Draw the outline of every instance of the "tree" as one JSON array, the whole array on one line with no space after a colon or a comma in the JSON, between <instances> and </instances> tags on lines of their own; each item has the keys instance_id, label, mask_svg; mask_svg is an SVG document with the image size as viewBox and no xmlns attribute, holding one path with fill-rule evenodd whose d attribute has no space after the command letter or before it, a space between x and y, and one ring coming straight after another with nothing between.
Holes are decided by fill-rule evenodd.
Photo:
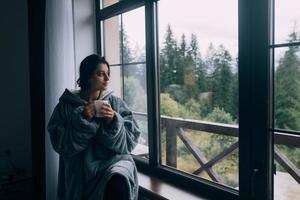
<instances>
[{"instance_id":1,"label":"tree","mask_svg":"<svg viewBox=\"0 0 300 200\"><path fill-rule=\"evenodd\" d=\"M185 34L182 34L181 38L180 49L179 48L180 55L181 57L185 57L188 49L187 50L186 38Z\"/></svg>"},{"instance_id":2,"label":"tree","mask_svg":"<svg viewBox=\"0 0 300 200\"><path fill-rule=\"evenodd\" d=\"M238 76L238 72L236 72L233 74L232 81L232 97L230 105L230 112L234 120L239 121L239 90L238 92L239 87Z\"/></svg>"},{"instance_id":3,"label":"tree","mask_svg":"<svg viewBox=\"0 0 300 200\"><path fill-rule=\"evenodd\" d=\"M168 85L173 84L178 84L180 83L180 79L178 76L178 67L179 69L178 62L179 52L178 50L177 43L173 35L170 24L169 26L168 24L165 39L164 46L161 51L160 56L160 81L161 91L165 91L164 90Z\"/></svg>"},{"instance_id":4,"label":"tree","mask_svg":"<svg viewBox=\"0 0 300 200\"><path fill-rule=\"evenodd\" d=\"M234 122L231 115L230 114L225 112L224 109L217 107L215 107L211 113L207 116L206 120L219 123L230 124L234 124ZM213 139L219 142L219 146L223 149L226 147L229 147L233 142L237 141L237 138L231 136L227 136L219 134L215 134L211 136Z\"/></svg>"},{"instance_id":5,"label":"tree","mask_svg":"<svg viewBox=\"0 0 300 200\"><path fill-rule=\"evenodd\" d=\"M285 52L283 57L279 60L279 64L276 71L275 76L275 124L277 128L296 130L300 130L300 60L297 54L299 51L299 46L290 46L286 52ZM294 29L289 36L288 42L295 42L299 41L299 35Z\"/></svg>"},{"instance_id":6,"label":"tree","mask_svg":"<svg viewBox=\"0 0 300 200\"><path fill-rule=\"evenodd\" d=\"M130 44L128 38L128 36L124 27L121 28L122 34L121 33L122 39L122 45L121 43L122 49L122 54L121 54L123 57L122 62L125 64L131 63L135 61L145 61L145 55L144 48L141 49L138 45L139 44L136 44L134 50L131 49ZM146 91L145 77L146 73L146 69L145 65L140 64L136 64L134 65L124 65L123 68L124 76L127 77L135 77L140 83L143 87L143 90Z\"/></svg>"},{"instance_id":7,"label":"tree","mask_svg":"<svg viewBox=\"0 0 300 200\"><path fill-rule=\"evenodd\" d=\"M225 112L224 109L217 107L215 107L211 113L209 113L206 119L207 120L213 122L228 124L234 124L234 122L231 115L230 114Z\"/></svg>"},{"instance_id":8,"label":"tree","mask_svg":"<svg viewBox=\"0 0 300 200\"><path fill-rule=\"evenodd\" d=\"M218 107L222 108L227 112L232 113L231 107L232 99L232 86L233 74L231 70L231 61L232 59L230 54L229 51L225 49L221 44L218 50L217 50L213 60L214 67L212 84L213 98L213 107Z\"/></svg>"},{"instance_id":9,"label":"tree","mask_svg":"<svg viewBox=\"0 0 300 200\"><path fill-rule=\"evenodd\" d=\"M199 53L199 46L197 36L195 34L191 34L190 50L188 51L191 56L196 63L197 61L197 60L200 54Z\"/></svg>"},{"instance_id":10,"label":"tree","mask_svg":"<svg viewBox=\"0 0 300 200\"><path fill-rule=\"evenodd\" d=\"M122 56L121 61L122 59L123 63L131 63L133 61L132 52L131 47L130 49L130 44L128 40L128 36L127 36L125 28L122 25L121 30L121 34L122 32L121 37L122 37L120 41L122 42L121 46L122 51L120 55Z\"/></svg>"}]
</instances>

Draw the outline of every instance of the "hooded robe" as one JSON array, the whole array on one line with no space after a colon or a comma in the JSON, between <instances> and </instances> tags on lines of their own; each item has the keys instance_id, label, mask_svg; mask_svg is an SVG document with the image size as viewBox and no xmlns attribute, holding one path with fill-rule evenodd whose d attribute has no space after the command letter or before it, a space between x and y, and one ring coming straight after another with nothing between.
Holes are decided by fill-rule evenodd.
<instances>
[{"instance_id":1,"label":"hooded robe","mask_svg":"<svg viewBox=\"0 0 300 200\"><path fill-rule=\"evenodd\" d=\"M113 95L111 91L104 91L99 99L108 100L114 112L114 118L110 124L106 124L103 118L93 118L90 120L84 119L81 113L88 102L80 98L78 92L71 92L67 88L60 98L59 102L55 108L48 124L48 130L50 134L51 142L54 149L59 155L58 193L58 200L102 200L107 181L115 174L121 175L126 181L129 191L129 200L137 200L138 194L138 187L137 172L135 164L130 153L136 146L140 135L140 131L131 111L122 99Z\"/></svg>"}]
</instances>

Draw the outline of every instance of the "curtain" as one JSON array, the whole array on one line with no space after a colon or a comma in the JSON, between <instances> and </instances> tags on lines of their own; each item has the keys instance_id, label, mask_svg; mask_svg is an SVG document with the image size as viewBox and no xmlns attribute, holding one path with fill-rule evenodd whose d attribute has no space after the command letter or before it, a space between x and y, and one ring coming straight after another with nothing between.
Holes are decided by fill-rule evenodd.
<instances>
[{"instance_id":1,"label":"curtain","mask_svg":"<svg viewBox=\"0 0 300 200\"><path fill-rule=\"evenodd\" d=\"M54 108L57 103L60 96L66 88L73 89L75 88L75 75L76 71L75 60L74 38L73 5L72 0L46 0L46 13L45 36L45 111L45 119L47 124ZM54 152L50 142L50 137L46 129L45 143L46 161L46 200L56 200L57 188L58 164L58 155Z\"/></svg>"},{"instance_id":2,"label":"curtain","mask_svg":"<svg viewBox=\"0 0 300 200\"><path fill-rule=\"evenodd\" d=\"M45 119L47 124L54 108L57 103L60 96L66 88L73 89L75 88L79 65L82 59L88 55L96 52L96 44L95 15L94 0L46 0L45 33ZM56 200L57 191L58 161L58 155L54 152L50 142L49 134L46 129L45 140L46 164L46 200Z\"/></svg>"}]
</instances>

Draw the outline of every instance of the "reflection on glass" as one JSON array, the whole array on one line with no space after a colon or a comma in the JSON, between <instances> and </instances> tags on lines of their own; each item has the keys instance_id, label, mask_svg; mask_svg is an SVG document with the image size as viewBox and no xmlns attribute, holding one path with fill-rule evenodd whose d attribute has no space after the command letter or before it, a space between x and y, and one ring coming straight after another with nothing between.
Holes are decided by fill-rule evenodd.
<instances>
[{"instance_id":1,"label":"reflection on glass","mask_svg":"<svg viewBox=\"0 0 300 200\"><path fill-rule=\"evenodd\" d=\"M189 0L185 1L177 0L160 0L158 4L160 77L160 109L162 126L161 130L162 164L232 187L237 189L238 183L238 139L237 135L233 137L228 135L236 133L228 133L226 127L231 123L238 131L238 87L237 56L238 41L237 32L238 25L237 21L238 17L237 12L238 0L223 1ZM205 164L223 152L225 152L226 157L221 157L214 163L208 166ZM208 134L209 130L203 127L213 126L217 132Z\"/></svg>"},{"instance_id":2,"label":"reflection on glass","mask_svg":"<svg viewBox=\"0 0 300 200\"><path fill-rule=\"evenodd\" d=\"M121 67L119 66L111 66L110 69L110 86L113 91L114 91L114 95L119 96L117 97L122 97L122 80Z\"/></svg>"},{"instance_id":3,"label":"reflection on glass","mask_svg":"<svg viewBox=\"0 0 300 200\"><path fill-rule=\"evenodd\" d=\"M148 159L148 129L147 106L147 97L145 53L145 24L144 7L139 8L104 21L103 25L104 31L104 55L111 65L111 86L115 92L116 95L122 97L132 111L137 121L139 127L142 133L137 146L132 153L133 154Z\"/></svg>"},{"instance_id":4,"label":"reflection on glass","mask_svg":"<svg viewBox=\"0 0 300 200\"><path fill-rule=\"evenodd\" d=\"M120 1L118 0L102 0L102 8L104 8L114 4Z\"/></svg>"},{"instance_id":5,"label":"reflection on glass","mask_svg":"<svg viewBox=\"0 0 300 200\"><path fill-rule=\"evenodd\" d=\"M145 24L144 15L145 17L144 7L142 7L126 13L122 15L123 19L122 33L123 39L123 63L141 62L145 62Z\"/></svg>"},{"instance_id":6,"label":"reflection on glass","mask_svg":"<svg viewBox=\"0 0 300 200\"><path fill-rule=\"evenodd\" d=\"M139 112L147 113L147 99L146 80L146 68L145 64L138 64L136 65L125 65L124 68L124 99L132 111Z\"/></svg>"},{"instance_id":7,"label":"reflection on glass","mask_svg":"<svg viewBox=\"0 0 300 200\"><path fill-rule=\"evenodd\" d=\"M299 31L300 15L299 9L300 7L300 1L298 0L274 0L275 2L275 43L277 44L281 43L294 42L299 42L300 38L299 37L294 39L294 41L287 37L294 31Z\"/></svg>"},{"instance_id":8,"label":"reflection on glass","mask_svg":"<svg viewBox=\"0 0 300 200\"><path fill-rule=\"evenodd\" d=\"M138 124L142 132L139 142L139 146L134 153L147 157L148 155L148 133L147 114L146 116L147 110L147 100L146 77L145 64L139 64L135 65L124 65L124 99L127 104L130 108L135 114L135 116L138 120Z\"/></svg>"},{"instance_id":9,"label":"reflection on glass","mask_svg":"<svg viewBox=\"0 0 300 200\"><path fill-rule=\"evenodd\" d=\"M106 58L110 64L120 64L121 62L121 48L120 33L119 28L120 30L120 22L121 16L116 16L105 20L104 19L103 27L104 33L103 37L104 43L104 54Z\"/></svg>"}]
</instances>

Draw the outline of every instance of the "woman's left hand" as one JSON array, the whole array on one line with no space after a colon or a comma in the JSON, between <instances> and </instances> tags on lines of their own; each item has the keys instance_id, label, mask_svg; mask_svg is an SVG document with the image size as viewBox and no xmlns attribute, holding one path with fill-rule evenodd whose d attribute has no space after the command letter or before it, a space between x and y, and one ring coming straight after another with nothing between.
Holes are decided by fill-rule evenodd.
<instances>
[{"instance_id":1,"label":"woman's left hand","mask_svg":"<svg viewBox=\"0 0 300 200\"><path fill-rule=\"evenodd\" d=\"M102 104L101 107L101 109L103 116L108 124L112 122L114 116L114 112L109 104Z\"/></svg>"}]
</instances>

